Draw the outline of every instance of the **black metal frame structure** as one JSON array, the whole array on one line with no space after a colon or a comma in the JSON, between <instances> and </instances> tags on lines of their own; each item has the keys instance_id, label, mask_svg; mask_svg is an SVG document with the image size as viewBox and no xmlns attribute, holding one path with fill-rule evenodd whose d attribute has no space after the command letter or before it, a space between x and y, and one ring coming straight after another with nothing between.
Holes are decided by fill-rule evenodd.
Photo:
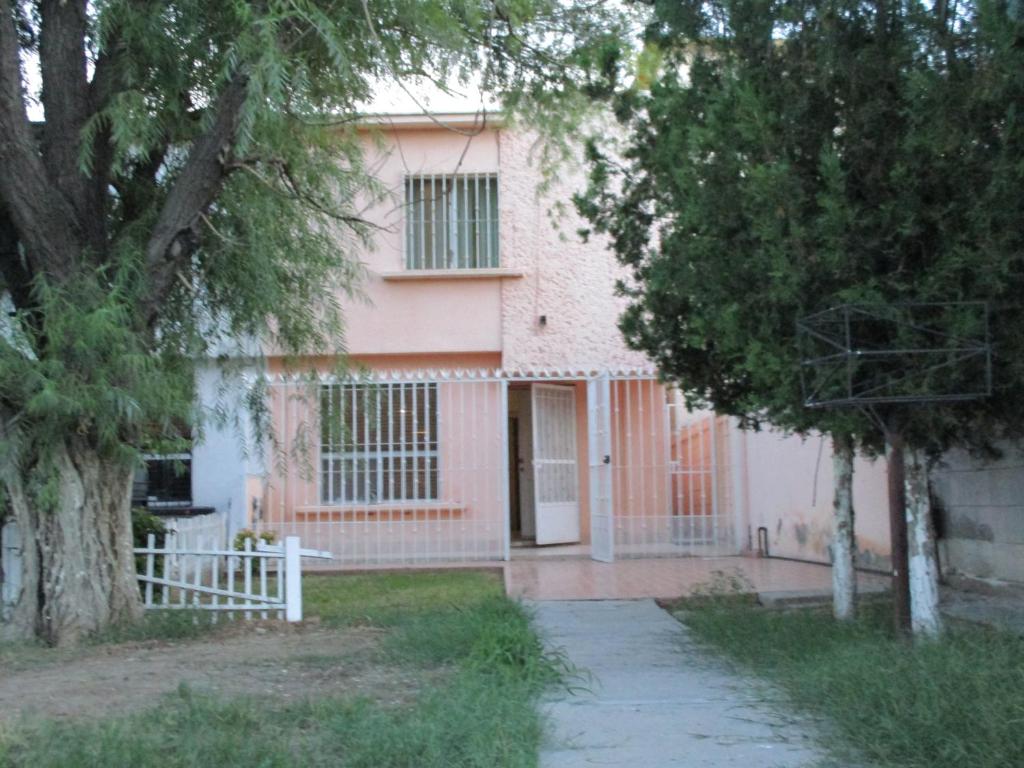
<instances>
[{"instance_id":1,"label":"black metal frame structure","mask_svg":"<svg viewBox=\"0 0 1024 768\"><path fill-rule=\"evenodd\" d=\"M992 393L992 348L989 329L989 307L987 302L955 302L874 304L844 304L798 319L797 334L801 360L801 386L806 408L852 407L871 408L877 405L908 405L976 400Z\"/></svg>"}]
</instances>

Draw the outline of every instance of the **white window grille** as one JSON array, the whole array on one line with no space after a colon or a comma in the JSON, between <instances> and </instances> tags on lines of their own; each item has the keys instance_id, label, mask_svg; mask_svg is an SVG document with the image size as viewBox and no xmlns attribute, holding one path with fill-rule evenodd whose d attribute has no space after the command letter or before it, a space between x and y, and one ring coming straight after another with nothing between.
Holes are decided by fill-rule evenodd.
<instances>
[{"instance_id":1,"label":"white window grille","mask_svg":"<svg viewBox=\"0 0 1024 768\"><path fill-rule=\"evenodd\" d=\"M341 504L436 500L438 496L438 412L437 385L428 381L378 384L334 384L321 387L321 430L320 499L324 504Z\"/></svg>"},{"instance_id":2,"label":"white window grille","mask_svg":"<svg viewBox=\"0 0 1024 768\"><path fill-rule=\"evenodd\" d=\"M459 269L498 268L499 262L498 177L494 174L457 174L453 175L420 175L406 177L406 202L408 214L406 221L406 268L411 269Z\"/></svg>"}]
</instances>

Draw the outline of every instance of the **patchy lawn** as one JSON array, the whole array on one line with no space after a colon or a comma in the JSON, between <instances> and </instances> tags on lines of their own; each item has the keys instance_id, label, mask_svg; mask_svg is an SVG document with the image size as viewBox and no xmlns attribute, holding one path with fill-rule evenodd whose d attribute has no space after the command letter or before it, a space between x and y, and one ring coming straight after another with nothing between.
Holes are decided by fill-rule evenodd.
<instances>
[{"instance_id":1,"label":"patchy lawn","mask_svg":"<svg viewBox=\"0 0 1024 768\"><path fill-rule=\"evenodd\" d=\"M0 662L11 661L0 675L0 766L245 766L374 766L534 766L543 726L534 704L542 688L561 679L564 663L546 656L522 608L504 596L500 580L489 574L462 571L307 577L304 582L307 622L298 627L234 622L202 634L165 627L174 640L147 639L94 645L71 654L38 648L0 649ZM145 639L155 634L152 627L132 631Z\"/></svg>"},{"instance_id":2,"label":"patchy lawn","mask_svg":"<svg viewBox=\"0 0 1024 768\"><path fill-rule=\"evenodd\" d=\"M808 712L826 716L834 726L829 746L841 760L859 764L861 758L881 768L1001 768L1022 764L1024 753L1024 638L973 626L956 627L939 641L910 644L891 636L889 605L877 602L863 606L861 620L850 626L838 625L827 611L806 609L781 612L759 608L739 598L703 599L675 606L674 613L691 629L699 641L787 691L795 705Z\"/></svg>"}]
</instances>

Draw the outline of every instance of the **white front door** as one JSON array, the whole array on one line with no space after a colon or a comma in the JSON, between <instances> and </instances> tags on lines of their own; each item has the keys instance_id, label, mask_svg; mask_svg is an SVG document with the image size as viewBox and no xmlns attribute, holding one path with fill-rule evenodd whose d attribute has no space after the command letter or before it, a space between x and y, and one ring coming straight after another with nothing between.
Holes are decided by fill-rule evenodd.
<instances>
[{"instance_id":1,"label":"white front door","mask_svg":"<svg viewBox=\"0 0 1024 768\"><path fill-rule=\"evenodd\" d=\"M576 395L574 386L541 384L531 386L534 486L537 545L580 542L579 484L577 463L576 408Z\"/></svg>"}]
</instances>

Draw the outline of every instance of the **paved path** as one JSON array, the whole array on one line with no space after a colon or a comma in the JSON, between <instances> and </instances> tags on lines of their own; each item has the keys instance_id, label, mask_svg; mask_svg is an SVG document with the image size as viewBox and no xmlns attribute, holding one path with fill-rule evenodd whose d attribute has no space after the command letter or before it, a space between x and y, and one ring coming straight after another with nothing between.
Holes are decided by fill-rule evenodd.
<instances>
[{"instance_id":1,"label":"paved path","mask_svg":"<svg viewBox=\"0 0 1024 768\"><path fill-rule=\"evenodd\" d=\"M777 713L766 699L765 689L755 687L694 648L684 627L650 600L611 600L607 601L554 601L533 603L539 628L550 647L564 647L573 663L591 673L590 691L558 695L544 703L555 727L541 756L541 768L567 768L604 766L718 768L792 768L815 765L823 758L808 738L809 724Z\"/></svg>"}]
</instances>

